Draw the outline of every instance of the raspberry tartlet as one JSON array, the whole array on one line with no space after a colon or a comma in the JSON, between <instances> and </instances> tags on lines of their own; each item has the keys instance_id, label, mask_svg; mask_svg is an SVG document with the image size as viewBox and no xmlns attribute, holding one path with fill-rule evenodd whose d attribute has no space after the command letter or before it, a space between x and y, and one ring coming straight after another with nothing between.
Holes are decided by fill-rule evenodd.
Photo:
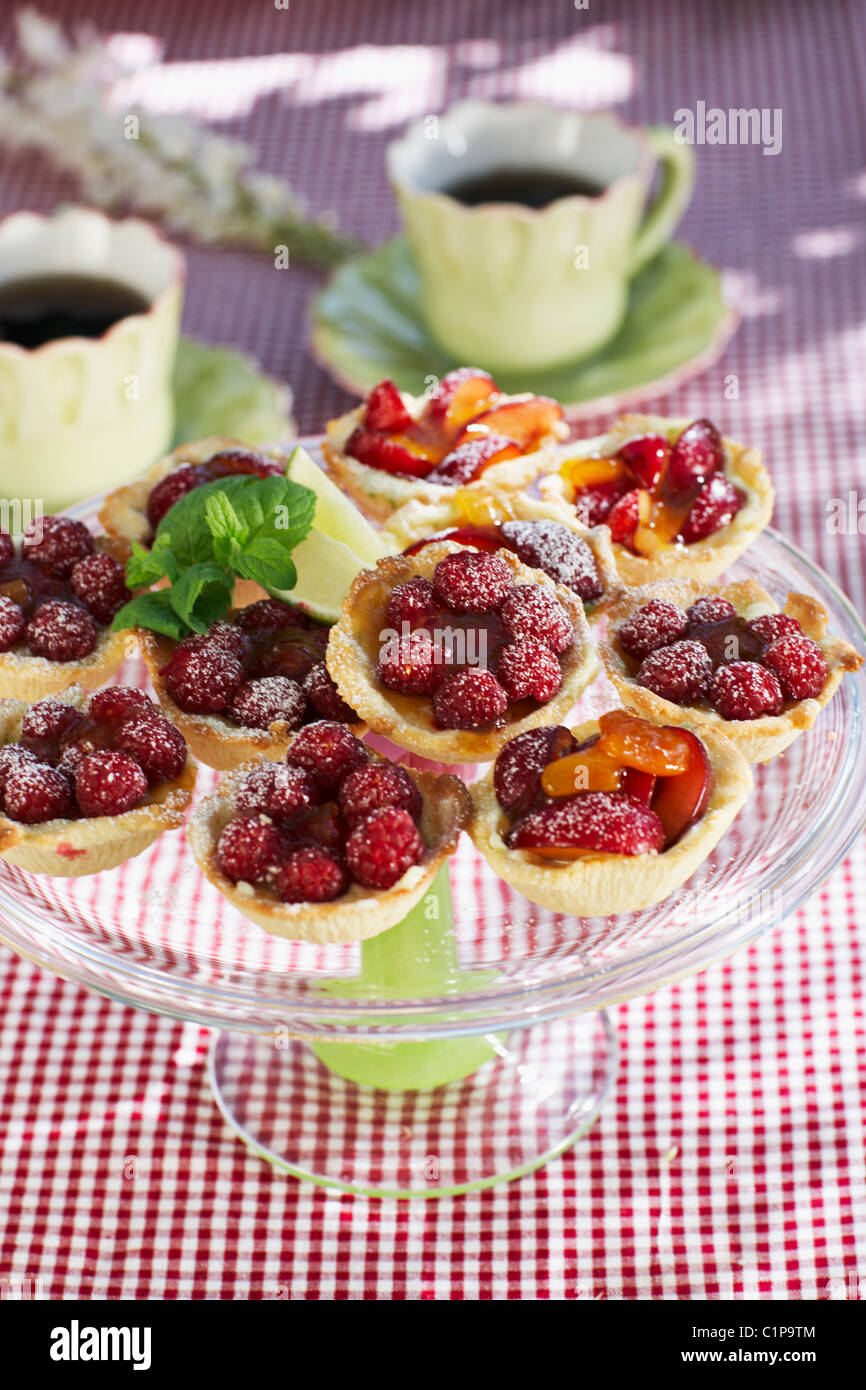
<instances>
[{"instance_id":1,"label":"raspberry tartlet","mask_svg":"<svg viewBox=\"0 0 866 1390\"><path fill-rule=\"evenodd\" d=\"M484 482L458 489L435 503L415 498L396 511L384 525L404 554L417 553L432 541L449 540L457 544L482 550L510 549L524 563L573 590L581 598L587 618L594 622L609 608L623 587L617 572L608 529L604 526L588 528L577 521L572 510L558 503L543 501L520 492L490 491Z\"/></svg>"},{"instance_id":2,"label":"raspberry tartlet","mask_svg":"<svg viewBox=\"0 0 866 1390\"><path fill-rule=\"evenodd\" d=\"M749 580L706 589L693 580L664 580L624 594L611 609L607 638L601 648L605 667L624 704L657 723L685 720L699 729L717 729L739 748L750 763L765 762L782 752L799 734L811 728L822 708L830 701L846 671L857 671L863 659L848 643L827 633L828 617L823 605L808 595L789 593L783 612L756 582Z\"/></svg>"},{"instance_id":3,"label":"raspberry tartlet","mask_svg":"<svg viewBox=\"0 0 866 1390\"><path fill-rule=\"evenodd\" d=\"M145 851L164 831L180 827L191 797L196 775L182 736L139 689L110 686L90 696L78 685L30 705L7 699L0 704L0 857L30 871L69 878L108 870Z\"/></svg>"},{"instance_id":4,"label":"raspberry tartlet","mask_svg":"<svg viewBox=\"0 0 866 1390\"><path fill-rule=\"evenodd\" d=\"M356 733L364 730L356 713L342 700L324 662L330 630L296 607L275 599L263 599L230 613L214 624L206 634L190 636L177 643L157 633L136 628L136 636L164 713L180 729L196 759L220 771L233 769L255 757L283 758L292 735L302 726L324 718L352 726Z\"/></svg>"},{"instance_id":5,"label":"raspberry tartlet","mask_svg":"<svg viewBox=\"0 0 866 1390\"><path fill-rule=\"evenodd\" d=\"M375 386L359 407L328 423L323 452L331 475L367 516L380 521L415 496L434 502L483 476L485 484L495 488L506 464L509 487L521 487L539 473L548 446L568 436L561 406L549 398L528 394L509 396L502 394L489 374L476 368L460 368L445 375L430 395L416 398L402 392L388 379Z\"/></svg>"},{"instance_id":6,"label":"raspberry tartlet","mask_svg":"<svg viewBox=\"0 0 866 1390\"><path fill-rule=\"evenodd\" d=\"M128 636L110 631L114 615L131 596L126 586L123 565L113 552L116 543L107 536L94 537L82 522L63 515L42 516L27 529L17 550L10 535L0 531L0 697L32 701L76 683L91 689L105 683L127 656Z\"/></svg>"},{"instance_id":7,"label":"raspberry tartlet","mask_svg":"<svg viewBox=\"0 0 866 1390\"><path fill-rule=\"evenodd\" d=\"M323 720L305 727L293 740L283 762L247 764L221 778L215 793L199 805L187 829L192 850L205 875L240 912L274 935L323 943L356 941L374 936L399 922L424 894L468 823L471 807L467 790L457 777L407 769L373 752L343 725Z\"/></svg>"},{"instance_id":8,"label":"raspberry tartlet","mask_svg":"<svg viewBox=\"0 0 866 1390\"><path fill-rule=\"evenodd\" d=\"M387 557L355 579L329 639L326 663L341 695L376 733L421 756L456 764L490 760L514 734L565 714L598 672L599 664L583 607L576 593L524 564L510 551L478 552L447 542L434 542L415 555Z\"/></svg>"},{"instance_id":9,"label":"raspberry tartlet","mask_svg":"<svg viewBox=\"0 0 866 1390\"><path fill-rule=\"evenodd\" d=\"M607 435L566 445L545 461L538 487L543 497L569 505L584 524L609 526L618 571L627 585L636 586L661 578L696 578L709 583L736 560L766 526L772 514L775 493L759 452L722 437L710 420L681 420L630 414L620 419Z\"/></svg>"},{"instance_id":10,"label":"raspberry tartlet","mask_svg":"<svg viewBox=\"0 0 866 1390\"><path fill-rule=\"evenodd\" d=\"M581 916L601 916L641 909L663 900L686 881L716 846L747 799L753 781L750 766L734 746L713 730L659 727L622 710L613 710L572 730L554 725L529 731L505 745L491 770L470 788L473 804L472 839L493 870L531 901L555 911Z\"/></svg>"}]
</instances>

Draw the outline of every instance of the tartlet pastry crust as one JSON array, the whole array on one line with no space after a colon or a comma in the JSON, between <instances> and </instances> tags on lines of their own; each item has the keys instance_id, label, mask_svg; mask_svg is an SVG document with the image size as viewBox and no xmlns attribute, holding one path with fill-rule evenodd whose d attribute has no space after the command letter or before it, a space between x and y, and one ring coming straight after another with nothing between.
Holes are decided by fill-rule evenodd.
<instances>
[{"instance_id":1,"label":"tartlet pastry crust","mask_svg":"<svg viewBox=\"0 0 866 1390\"><path fill-rule=\"evenodd\" d=\"M453 494L455 489L418 478L402 477L362 463L346 454L345 446L353 430L363 422L367 403L363 402L344 415L328 421L322 451L330 474L339 487L349 495L364 514L372 520L384 522L393 511L415 498L432 504ZM491 466L484 471L485 486L493 490L499 486L514 489L526 487L547 466L549 453L557 441L566 437L569 428L560 420L556 431L541 441L531 453ZM417 419L426 404L426 398L400 393L410 414ZM531 398L529 392L522 396L501 396L498 403Z\"/></svg>"},{"instance_id":2,"label":"tartlet pastry crust","mask_svg":"<svg viewBox=\"0 0 866 1390\"><path fill-rule=\"evenodd\" d=\"M548 520L558 522L585 541L592 551L603 592L599 599L584 605L586 616L591 623L597 621L611 606L622 591L623 585L617 570L608 527L585 527L577 520L573 509L556 500L544 500L520 491L513 492L489 487L483 480L463 488L447 490L447 495L436 502L413 498L394 512L385 524L384 530L393 537L401 550L427 535L455 526L476 524L495 523L507 520ZM524 459L509 461L522 464Z\"/></svg>"},{"instance_id":3,"label":"tartlet pastry crust","mask_svg":"<svg viewBox=\"0 0 866 1390\"><path fill-rule=\"evenodd\" d=\"M400 922L425 893L442 864L454 850L461 832L468 823L472 808L467 790L457 777L406 768L424 797L419 829L427 847L423 860L409 869L391 889L375 891L354 883L340 899L324 903L280 903L277 899L247 883L234 883L221 873L214 858L219 835L233 815L237 788L252 765L247 764L221 778L214 794L203 800L192 815L187 832L192 851L203 873L240 912L273 935L323 944L353 942L375 936ZM374 760L380 756L371 750Z\"/></svg>"},{"instance_id":4,"label":"tartlet pastry crust","mask_svg":"<svg viewBox=\"0 0 866 1390\"><path fill-rule=\"evenodd\" d=\"M61 818L33 825L20 823L0 814L0 857L24 870L59 877L78 877L114 868L148 849L164 831L181 827L193 791L196 774L195 764L189 758L185 767L177 778L159 784L150 791L144 803L120 815L74 819ZM0 704L0 737L4 743L17 741L27 704L17 700L2 700ZM87 692L77 685L55 694L56 699L83 709L87 702Z\"/></svg>"},{"instance_id":5,"label":"tartlet pastry crust","mask_svg":"<svg viewBox=\"0 0 866 1390\"><path fill-rule=\"evenodd\" d=\"M531 901L550 910L583 917L612 915L646 908L666 898L695 872L727 831L749 795L753 780L749 765L738 750L719 733L691 725L706 746L714 782L703 816L663 853L638 855L596 854L569 861L542 858L527 850L507 849L501 836L509 822L494 796L492 768L470 790L474 810L469 834L493 871ZM597 721L588 721L573 731L582 740L597 731Z\"/></svg>"},{"instance_id":6,"label":"tartlet pastry crust","mask_svg":"<svg viewBox=\"0 0 866 1390\"><path fill-rule=\"evenodd\" d=\"M373 731L388 738L398 746L428 758L456 764L489 761L509 739L530 728L561 721L601 669L581 601L573 591L555 583L544 574L521 563L513 553L504 549L496 552L510 567L516 584L535 583L547 588L557 597L572 621L574 645L561 655L562 684L558 693L549 701L499 729L484 731L440 729L434 725L430 700L388 690L378 681L377 666L381 632L389 627L385 610L393 588L419 574L430 579L440 559L463 548L450 542L436 542L413 556L388 556L357 576L344 602L341 617L331 630L326 656L326 665L342 696Z\"/></svg>"},{"instance_id":7,"label":"tartlet pastry crust","mask_svg":"<svg viewBox=\"0 0 866 1390\"><path fill-rule=\"evenodd\" d=\"M725 451L725 474L746 496L746 502L728 526L710 536L686 546L661 547L652 558L638 555L614 542L613 551L618 572L628 586L639 586L660 578L694 578L708 584L731 565L748 547L768 524L772 515L775 494L769 474L762 464L760 450L746 447L727 437L723 440ZM626 441L644 434L659 433L674 436L691 423L691 419L631 414L622 417L607 434L561 446L547 456L539 473L538 488L543 497L572 505L574 496L571 486L558 470L568 458L613 455Z\"/></svg>"},{"instance_id":8,"label":"tartlet pastry crust","mask_svg":"<svg viewBox=\"0 0 866 1390\"><path fill-rule=\"evenodd\" d=\"M264 758L277 761L283 759L294 734L285 721L274 722L267 731L244 727L219 714L200 714L182 710L169 694L160 671L168 662L176 645L170 638L144 629L135 629L135 638L150 675L156 696L164 714L182 733L190 750L198 761L218 771L230 771L253 759ZM357 736L363 735L366 726L360 722L347 725Z\"/></svg>"},{"instance_id":9,"label":"tartlet pastry crust","mask_svg":"<svg viewBox=\"0 0 866 1390\"><path fill-rule=\"evenodd\" d=\"M606 672L625 705L652 722L666 724L690 723L703 739L705 731L718 731L734 744L750 763L763 763L775 757L791 744L796 737L813 726L821 710L830 702L845 673L858 670L864 659L843 639L827 634L828 616L821 602L807 594L789 593L782 611L798 620L805 634L820 645L829 671L820 697L798 701L780 715L740 721L728 721L712 708L678 705L637 684L611 638L631 613L654 597L687 608L700 597L709 593L727 598L740 616L750 620L762 614L780 611L769 594L752 579L709 588L691 579L661 580L623 594L610 611L607 638L599 645Z\"/></svg>"}]
</instances>

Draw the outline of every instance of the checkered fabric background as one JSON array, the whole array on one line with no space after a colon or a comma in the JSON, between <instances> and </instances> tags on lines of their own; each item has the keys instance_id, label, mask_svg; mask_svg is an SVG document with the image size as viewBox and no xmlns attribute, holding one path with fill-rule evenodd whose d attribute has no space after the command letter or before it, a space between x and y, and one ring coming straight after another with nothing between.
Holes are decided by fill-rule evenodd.
<instances>
[{"instance_id":1,"label":"checkered fabric background","mask_svg":"<svg viewBox=\"0 0 866 1390\"><path fill-rule=\"evenodd\" d=\"M277 1175L246 1153L225 1127L207 1091L201 1030L118 1006L61 981L0 949L2 1293L59 1297L242 1298L845 1298L866 1290L866 1048L863 1009L865 859L862 838L851 857L795 917L723 966L615 1011L624 1059L615 1095L590 1137L538 1174L482 1194L425 1204L331 1196ZM294 0L286 11L262 3L55 3L51 12L110 31L146 31L165 39L165 68L140 82L141 102L210 119L254 142L266 167L289 176L316 209L335 208L344 226L374 242L397 226L382 167L383 145L406 120L467 96L535 96L575 107L612 106L635 120L670 121L677 106L782 108L783 152L767 158L757 146L699 150L699 182L682 234L731 274L745 318L721 362L700 379L655 403L662 413L711 415L728 433L762 444L778 490L776 524L817 558L863 608L866 585L863 538L827 534L826 501L858 487L863 466L866 289L863 10L854 0L784 5L592 2L581 12L567 0L384 3ZM305 354L306 304L319 279L301 268L281 278L277 295L266 259L192 247L185 329L205 339L244 346L295 389L300 428L311 432L350 401ZM48 207L75 191L34 159L0 165L1 208Z\"/></svg>"}]
</instances>

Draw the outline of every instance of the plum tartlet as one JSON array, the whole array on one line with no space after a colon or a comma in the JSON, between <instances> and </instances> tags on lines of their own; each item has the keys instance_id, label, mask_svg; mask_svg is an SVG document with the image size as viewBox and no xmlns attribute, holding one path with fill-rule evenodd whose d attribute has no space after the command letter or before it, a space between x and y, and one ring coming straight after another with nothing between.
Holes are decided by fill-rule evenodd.
<instances>
[{"instance_id":1,"label":"plum tartlet","mask_svg":"<svg viewBox=\"0 0 866 1390\"><path fill-rule=\"evenodd\" d=\"M740 749L749 762L765 762L784 750L799 734L810 728L835 692L845 672L858 670L863 660L847 642L827 634L828 617L821 603L806 594L789 593L783 612L752 579L706 590L694 580L663 580L623 595L611 610L607 639L601 646L606 669L624 704L658 723L685 718L696 727L717 729Z\"/></svg>"},{"instance_id":2,"label":"plum tartlet","mask_svg":"<svg viewBox=\"0 0 866 1390\"><path fill-rule=\"evenodd\" d=\"M490 552L465 549L446 541L430 544L414 556L387 557L355 579L329 639L326 661L339 693L372 729L414 753L451 763L489 761L512 735L565 714L598 672L599 664L582 605L574 591L529 568L507 549Z\"/></svg>"},{"instance_id":3,"label":"plum tartlet","mask_svg":"<svg viewBox=\"0 0 866 1390\"><path fill-rule=\"evenodd\" d=\"M26 530L18 550L9 534L0 531L0 697L33 700L76 683L91 689L104 683L126 658L128 641L125 634L110 631L113 616L132 596L126 586L123 564L110 552L114 543L109 537L93 537L85 524L64 515L42 516Z\"/></svg>"},{"instance_id":4,"label":"plum tartlet","mask_svg":"<svg viewBox=\"0 0 866 1390\"><path fill-rule=\"evenodd\" d=\"M197 759L216 770L229 770L257 756L281 759L293 734L304 725L324 718L362 729L358 716L341 698L324 662L331 628L313 620L300 609L277 599L264 599L233 612L212 625L206 634L190 636L178 642L144 629L135 630L162 709L181 731Z\"/></svg>"},{"instance_id":5,"label":"plum tartlet","mask_svg":"<svg viewBox=\"0 0 866 1390\"><path fill-rule=\"evenodd\" d=\"M291 742L284 761L247 764L221 778L215 794L198 806L187 832L196 860L208 878L239 911L274 935L323 943L352 941L374 936L399 922L423 895L469 821L469 795L459 778L408 769L374 753L343 724L320 720L304 728Z\"/></svg>"},{"instance_id":6,"label":"plum tartlet","mask_svg":"<svg viewBox=\"0 0 866 1390\"><path fill-rule=\"evenodd\" d=\"M417 553L432 541L448 540L466 547L489 551L503 548L513 551L522 562L571 589L581 598L589 621L597 620L611 605L623 587L616 568L607 527L583 527L572 511L561 504L543 501L520 492L489 491L484 483L457 489L436 503L413 499L397 510L385 524L385 531L393 536L405 555Z\"/></svg>"},{"instance_id":7,"label":"plum tartlet","mask_svg":"<svg viewBox=\"0 0 866 1390\"><path fill-rule=\"evenodd\" d=\"M475 368L460 368L445 375L430 396L414 398L402 392L387 378L372 389L364 402L348 413L329 422L322 453L335 480L368 516L381 521L414 496L437 501L455 487L464 486L483 476L485 483L495 488L504 464L510 487L521 487L539 473L546 446L568 435L558 403L544 396L502 394L489 374ZM532 457L523 468L518 461Z\"/></svg>"},{"instance_id":8,"label":"plum tartlet","mask_svg":"<svg viewBox=\"0 0 866 1390\"><path fill-rule=\"evenodd\" d=\"M14 700L0 701L0 857L32 872L68 877L94 873L114 867L146 850L163 832L181 826L196 778L183 737L140 690L124 687L109 687L89 696L78 685L29 706Z\"/></svg>"},{"instance_id":9,"label":"plum tartlet","mask_svg":"<svg viewBox=\"0 0 866 1390\"><path fill-rule=\"evenodd\" d=\"M758 452L723 438L708 419L691 421L634 415L623 417L607 435L558 448L553 464L547 461L538 485L543 497L569 504L584 524L609 526L618 572L628 585L639 585L658 578L688 577L710 582L738 558L770 521L774 499L773 487Z\"/></svg>"},{"instance_id":10,"label":"plum tartlet","mask_svg":"<svg viewBox=\"0 0 866 1390\"><path fill-rule=\"evenodd\" d=\"M753 782L748 762L716 731L657 726L620 709L571 730L561 726L528 730L504 746L491 770L470 789L473 803L472 839L493 870L531 901L554 910L580 916L600 916L640 909L661 901L688 878L719 842L746 800Z\"/></svg>"}]
</instances>

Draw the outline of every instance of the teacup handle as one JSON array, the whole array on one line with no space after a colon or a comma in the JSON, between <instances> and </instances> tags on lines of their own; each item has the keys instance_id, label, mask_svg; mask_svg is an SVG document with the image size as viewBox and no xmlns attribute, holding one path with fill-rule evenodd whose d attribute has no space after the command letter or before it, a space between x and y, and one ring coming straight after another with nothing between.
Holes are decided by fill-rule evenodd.
<instances>
[{"instance_id":1,"label":"teacup handle","mask_svg":"<svg viewBox=\"0 0 866 1390\"><path fill-rule=\"evenodd\" d=\"M691 147L677 139L672 127L656 126L648 128L647 135L652 149L662 168L662 184L637 233L631 251L628 272L630 276L643 267L662 247L670 237L690 201L695 177L695 160Z\"/></svg>"}]
</instances>

